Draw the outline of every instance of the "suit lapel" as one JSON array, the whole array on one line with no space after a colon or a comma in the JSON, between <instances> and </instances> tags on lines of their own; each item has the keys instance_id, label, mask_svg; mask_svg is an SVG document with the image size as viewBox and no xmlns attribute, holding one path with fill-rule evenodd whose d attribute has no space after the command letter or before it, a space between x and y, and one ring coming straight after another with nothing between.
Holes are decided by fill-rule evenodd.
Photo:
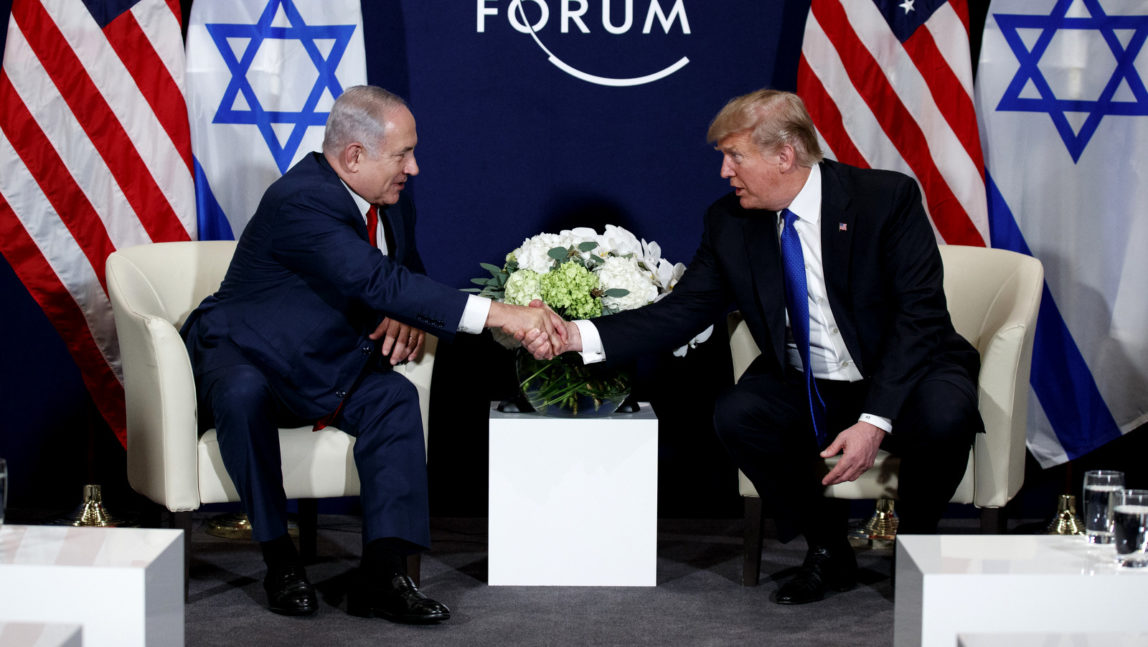
<instances>
[{"instance_id":1,"label":"suit lapel","mask_svg":"<svg viewBox=\"0 0 1148 647\"><path fill-rule=\"evenodd\" d=\"M388 253L396 263L402 264L405 251L401 242L405 240L405 222L402 216L402 209L396 204L389 207L383 211L383 217L388 238Z\"/></svg>"},{"instance_id":2,"label":"suit lapel","mask_svg":"<svg viewBox=\"0 0 1148 647\"><path fill-rule=\"evenodd\" d=\"M855 227L855 214L849 207L850 200L849 196L830 163L822 162L822 196L821 219L822 259L828 297L835 314L843 311L840 307L843 295L848 295L850 258Z\"/></svg>"},{"instance_id":3,"label":"suit lapel","mask_svg":"<svg viewBox=\"0 0 1148 647\"><path fill-rule=\"evenodd\" d=\"M743 238L755 294L758 300L757 307L766 323L775 357L780 365L784 365L785 323L784 281L782 276L776 217L772 212L747 212L742 219L744 234Z\"/></svg>"}]
</instances>

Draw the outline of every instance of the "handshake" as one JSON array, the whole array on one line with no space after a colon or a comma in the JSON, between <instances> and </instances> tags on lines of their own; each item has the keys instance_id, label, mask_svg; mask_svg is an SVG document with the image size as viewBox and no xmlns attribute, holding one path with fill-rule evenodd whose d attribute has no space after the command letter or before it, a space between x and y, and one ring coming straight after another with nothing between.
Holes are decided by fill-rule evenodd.
<instances>
[{"instance_id":1,"label":"handshake","mask_svg":"<svg viewBox=\"0 0 1148 647\"><path fill-rule=\"evenodd\" d=\"M487 328L497 327L517 340L538 360L550 359L565 352L582 350L580 333L576 325L572 322L564 320L540 300L533 300L529 307L512 305L496 301L492 302L486 323Z\"/></svg>"}]
</instances>

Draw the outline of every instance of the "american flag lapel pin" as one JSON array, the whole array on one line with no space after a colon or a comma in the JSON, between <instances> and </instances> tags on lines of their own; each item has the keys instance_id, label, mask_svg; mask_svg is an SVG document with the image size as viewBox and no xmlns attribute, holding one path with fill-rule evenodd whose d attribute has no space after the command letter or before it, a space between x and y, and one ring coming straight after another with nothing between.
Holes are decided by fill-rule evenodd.
<instances>
[{"instance_id":1,"label":"american flag lapel pin","mask_svg":"<svg viewBox=\"0 0 1148 647\"><path fill-rule=\"evenodd\" d=\"M847 223L843 222L839 222L839 226L838 227L839 231L843 232L847 231L848 227Z\"/></svg>"}]
</instances>

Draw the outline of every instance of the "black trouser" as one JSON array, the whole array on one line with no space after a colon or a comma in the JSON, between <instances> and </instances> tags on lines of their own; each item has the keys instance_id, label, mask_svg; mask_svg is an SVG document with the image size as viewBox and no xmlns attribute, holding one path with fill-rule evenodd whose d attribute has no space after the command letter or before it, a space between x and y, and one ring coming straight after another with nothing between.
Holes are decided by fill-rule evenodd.
<instances>
[{"instance_id":1,"label":"black trouser","mask_svg":"<svg viewBox=\"0 0 1148 647\"><path fill-rule=\"evenodd\" d=\"M827 473L816 443L802 373L788 370L785 375L748 374L718 398L715 409L715 430L740 469L748 476L777 520L782 542L802 533L810 543L829 545L843 541L847 528L848 501L824 498L821 478ZM938 363L921 378L893 425L893 432L881 445L901 458L898 499L899 533L934 533L947 504L965 473L969 450L976 432L983 430L977 406L975 385L961 368ZM856 423L862 411L867 388L866 382L816 381L826 406L829 442L840 432Z\"/></svg>"}]
</instances>

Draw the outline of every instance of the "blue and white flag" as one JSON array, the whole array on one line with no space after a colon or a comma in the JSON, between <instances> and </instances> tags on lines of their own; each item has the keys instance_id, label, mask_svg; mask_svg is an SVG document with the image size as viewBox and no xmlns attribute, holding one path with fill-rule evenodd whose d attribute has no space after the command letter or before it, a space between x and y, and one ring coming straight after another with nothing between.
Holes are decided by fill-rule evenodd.
<instances>
[{"instance_id":1,"label":"blue and white flag","mask_svg":"<svg viewBox=\"0 0 1148 647\"><path fill-rule=\"evenodd\" d=\"M187 92L195 167L200 239L236 239L255 210L265 189L305 154L320 149L329 108L345 88L367 82L360 0L197 0L193 3L187 37Z\"/></svg>"},{"instance_id":2,"label":"blue and white flag","mask_svg":"<svg viewBox=\"0 0 1148 647\"><path fill-rule=\"evenodd\" d=\"M1044 467L1072 460L1148 421L1148 89L1148 0L993 0L987 17L976 85L977 102L985 158L992 246L1031 254L1044 262L1046 282L1036 333L1031 381L1035 398L1030 399L1028 447Z\"/></svg>"}]
</instances>

